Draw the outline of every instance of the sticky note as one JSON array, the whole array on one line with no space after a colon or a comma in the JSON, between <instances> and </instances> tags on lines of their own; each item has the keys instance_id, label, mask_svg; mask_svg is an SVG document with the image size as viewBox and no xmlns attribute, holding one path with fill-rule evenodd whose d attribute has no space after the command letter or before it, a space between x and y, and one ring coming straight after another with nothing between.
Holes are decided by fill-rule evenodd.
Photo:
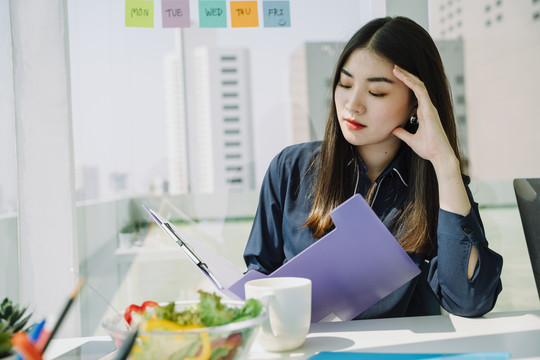
<instances>
[{"instance_id":1,"label":"sticky note","mask_svg":"<svg viewBox=\"0 0 540 360\"><path fill-rule=\"evenodd\" d=\"M231 25L233 28L238 27L259 27L258 16L257 1L230 1L231 15Z\"/></svg>"},{"instance_id":2,"label":"sticky note","mask_svg":"<svg viewBox=\"0 0 540 360\"><path fill-rule=\"evenodd\" d=\"M263 11L264 27L290 27L290 12L289 1L263 1Z\"/></svg>"},{"instance_id":3,"label":"sticky note","mask_svg":"<svg viewBox=\"0 0 540 360\"><path fill-rule=\"evenodd\" d=\"M189 0L162 0L162 26L165 28L177 27L184 28L190 26L190 13Z\"/></svg>"},{"instance_id":4,"label":"sticky note","mask_svg":"<svg viewBox=\"0 0 540 360\"><path fill-rule=\"evenodd\" d=\"M202 28L220 28L227 27L226 0L216 0L212 1L204 0L199 0L199 26Z\"/></svg>"},{"instance_id":5,"label":"sticky note","mask_svg":"<svg viewBox=\"0 0 540 360\"><path fill-rule=\"evenodd\" d=\"M154 4L153 0L125 0L126 8L125 21L127 27L139 27L154 28Z\"/></svg>"}]
</instances>

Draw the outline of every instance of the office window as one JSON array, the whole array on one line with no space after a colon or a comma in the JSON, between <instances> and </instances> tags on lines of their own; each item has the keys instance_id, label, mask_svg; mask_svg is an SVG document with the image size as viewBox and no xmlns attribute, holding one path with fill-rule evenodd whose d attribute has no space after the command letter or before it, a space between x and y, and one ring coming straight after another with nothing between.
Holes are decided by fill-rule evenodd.
<instances>
[{"instance_id":1,"label":"office window","mask_svg":"<svg viewBox=\"0 0 540 360\"><path fill-rule=\"evenodd\" d=\"M3 276L0 276L0 298L6 296L18 302L20 293L19 282L19 274L17 270L19 266L18 229L18 202L16 138L16 119L15 121L13 70L11 40L10 15L10 1L0 2L0 65L0 112L0 170L0 219L0 263L2 267Z\"/></svg>"},{"instance_id":2,"label":"office window","mask_svg":"<svg viewBox=\"0 0 540 360\"><path fill-rule=\"evenodd\" d=\"M244 181L243 180L242 178L232 178L227 180L227 182L230 184L240 184Z\"/></svg>"},{"instance_id":3,"label":"office window","mask_svg":"<svg viewBox=\"0 0 540 360\"><path fill-rule=\"evenodd\" d=\"M241 172L243 168L240 166L227 166L226 169L227 171L232 172Z\"/></svg>"},{"instance_id":4,"label":"office window","mask_svg":"<svg viewBox=\"0 0 540 360\"><path fill-rule=\"evenodd\" d=\"M106 301L101 301L89 286L80 295L81 311L75 315L80 319L80 335L105 335L100 321L112 311L107 301L120 312L128 304L151 300L163 302L198 298L196 289L211 287L179 251L171 250L169 239L147 223L149 219L140 204L148 205L174 221L186 232L201 239L241 268L244 264L241 255L250 230L259 186L266 169L261 159L268 159L290 143L286 132L296 121L289 116L290 85L284 74L291 73L290 51L317 38L339 43L347 41L345 35L370 19L371 7L362 2L332 2L332 6L313 6L313 2L298 2L296 14L302 22L286 31L267 29L199 29L195 23L191 29L163 28L158 20L153 28L133 28L124 26L125 1L101 1L67 0L67 8L70 73L73 149L78 200L73 206L77 225L76 248L82 274ZM10 8L16 1L2 1L0 5L0 231L0 262L8 269L18 269L17 173L13 113ZM454 31L465 1L440 4L443 37L452 23ZM223 145L226 140L253 141L257 154L253 160L237 148L214 152L213 145ZM0 279L0 294L19 294L19 280L10 272L9 279ZM242 98L244 85L257 101L245 102L220 96L224 93L236 93ZM285 45L274 49L261 40L261 31ZM532 0L534 6L530 13L535 22L531 32L538 26L540 0ZM501 12L490 0L491 10L477 21L497 21L493 14ZM195 47L205 50L209 63L194 61ZM202 96L194 100L197 90L204 94L218 87L217 100ZM233 54L240 48L247 51L246 66L242 65L243 57ZM29 12L27 22L38 23L40 15ZM256 173L253 187L248 189L248 173ZM253 125L254 139L245 137L245 131ZM331 88L331 78L318 84ZM41 49L53 52L58 50L45 44ZM223 108L223 100L236 103L227 108ZM239 76L247 67L251 67L245 78ZM504 239L518 240L515 232ZM323 17L325 22L314 22L309 19ZM249 117L238 110L250 109ZM480 3L479 12L484 11L485 3ZM193 190L202 182L200 193ZM222 196L229 188L236 191ZM195 153L201 161L190 159ZM464 116L456 121L465 122Z\"/></svg>"},{"instance_id":5,"label":"office window","mask_svg":"<svg viewBox=\"0 0 540 360\"><path fill-rule=\"evenodd\" d=\"M229 55L231 56L221 56L221 60L224 61L236 61L237 59L237 57L233 55Z\"/></svg>"}]
</instances>

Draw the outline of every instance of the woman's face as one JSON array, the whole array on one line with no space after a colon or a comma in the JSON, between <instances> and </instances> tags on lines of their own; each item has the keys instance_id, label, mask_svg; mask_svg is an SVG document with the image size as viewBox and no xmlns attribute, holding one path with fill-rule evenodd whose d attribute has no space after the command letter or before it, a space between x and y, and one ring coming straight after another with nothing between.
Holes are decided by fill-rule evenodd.
<instances>
[{"instance_id":1,"label":"woman's face","mask_svg":"<svg viewBox=\"0 0 540 360\"><path fill-rule=\"evenodd\" d=\"M351 53L341 70L339 81L335 89L335 106L341 130L346 140L352 145L365 147L370 146L383 151L388 148L398 146L400 140L390 133L394 128L403 126L414 113L410 99L411 95L408 87L393 75L393 64L378 56L369 50L359 49Z\"/></svg>"}]
</instances>

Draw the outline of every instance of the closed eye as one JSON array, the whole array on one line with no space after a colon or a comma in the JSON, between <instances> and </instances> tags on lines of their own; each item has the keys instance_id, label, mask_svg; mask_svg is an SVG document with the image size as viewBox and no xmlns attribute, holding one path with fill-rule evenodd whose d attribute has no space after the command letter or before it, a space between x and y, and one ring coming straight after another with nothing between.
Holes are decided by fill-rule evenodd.
<instances>
[{"instance_id":1,"label":"closed eye","mask_svg":"<svg viewBox=\"0 0 540 360\"><path fill-rule=\"evenodd\" d=\"M348 89L352 87L351 85L347 85L342 83L343 82L338 82L338 86L339 86L343 88Z\"/></svg>"},{"instance_id":2,"label":"closed eye","mask_svg":"<svg viewBox=\"0 0 540 360\"><path fill-rule=\"evenodd\" d=\"M369 91L369 94L375 97L383 97L387 94L381 93L376 93Z\"/></svg>"}]
</instances>

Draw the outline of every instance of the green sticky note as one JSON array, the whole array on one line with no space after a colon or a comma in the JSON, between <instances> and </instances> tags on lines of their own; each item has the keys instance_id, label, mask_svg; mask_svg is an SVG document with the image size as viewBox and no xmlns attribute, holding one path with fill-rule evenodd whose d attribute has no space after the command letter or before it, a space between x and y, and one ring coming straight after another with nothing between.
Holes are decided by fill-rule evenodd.
<instances>
[{"instance_id":1,"label":"green sticky note","mask_svg":"<svg viewBox=\"0 0 540 360\"><path fill-rule=\"evenodd\" d=\"M207 0L199 0L199 26L202 28L227 28L227 22L226 1L222 0L209 1Z\"/></svg>"},{"instance_id":2,"label":"green sticky note","mask_svg":"<svg viewBox=\"0 0 540 360\"><path fill-rule=\"evenodd\" d=\"M125 13L126 25L128 27L139 27L154 28L154 0L126 0L126 15Z\"/></svg>"}]
</instances>

